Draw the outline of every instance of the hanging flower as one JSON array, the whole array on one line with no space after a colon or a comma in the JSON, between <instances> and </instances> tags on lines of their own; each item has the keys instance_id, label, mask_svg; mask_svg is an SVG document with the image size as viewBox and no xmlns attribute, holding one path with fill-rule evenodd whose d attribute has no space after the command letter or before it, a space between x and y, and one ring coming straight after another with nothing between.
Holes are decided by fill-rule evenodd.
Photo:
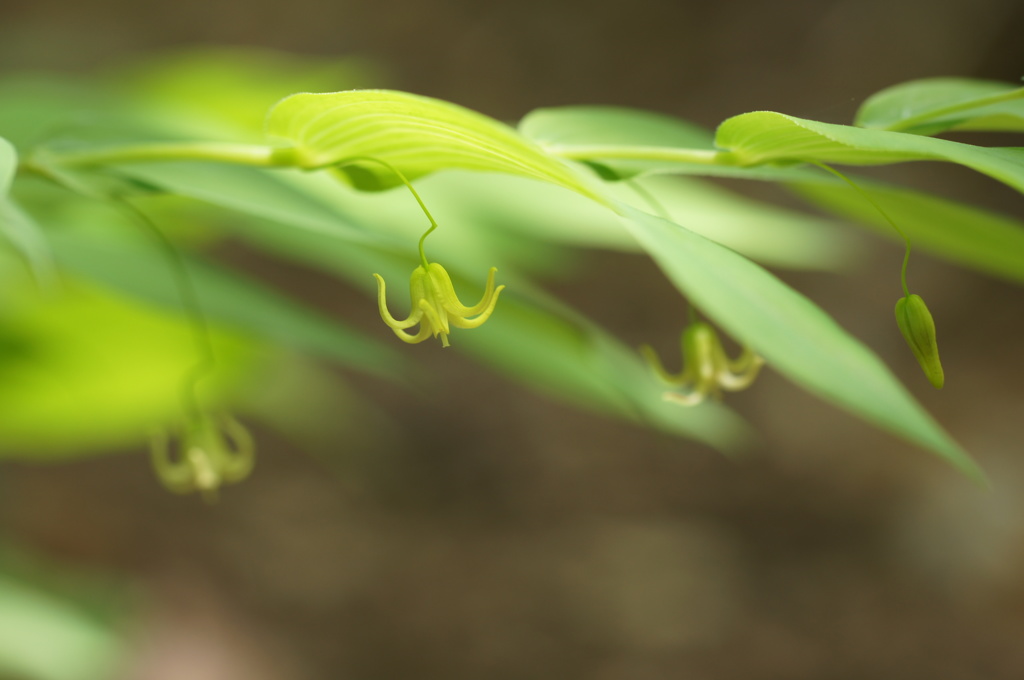
<instances>
[{"instance_id":1,"label":"hanging flower","mask_svg":"<svg viewBox=\"0 0 1024 680\"><path fill-rule=\"evenodd\" d=\"M187 424L181 437L179 454L173 459L169 451L169 437L162 432L154 436L151 442L151 457L154 468L163 485L172 492L183 493L201 492L208 501L215 500L219 487L224 484L240 481L249 475L254 465L254 443L251 435L245 427L229 416L212 416L204 413Z\"/></svg>"},{"instance_id":2,"label":"hanging flower","mask_svg":"<svg viewBox=\"0 0 1024 680\"><path fill-rule=\"evenodd\" d=\"M386 289L384 279L377 273L379 311L383 320L394 332L399 339L410 344L422 342L429 337L441 336L442 346L449 346L448 337L451 326L462 328L476 328L485 322L493 312L499 295L505 286L494 287L495 267L490 269L484 294L480 302L472 306L464 306L458 298L449 275L441 264L429 263L418 267L413 271L410 282L411 312L405 320L397 320L389 312L386 303ZM420 329L414 334L405 331L418 324Z\"/></svg>"},{"instance_id":3,"label":"hanging flower","mask_svg":"<svg viewBox=\"0 0 1024 680\"><path fill-rule=\"evenodd\" d=\"M733 360L729 359L714 329L706 322L697 322L690 325L682 335L681 341L683 364L681 371L676 374L668 373L653 349L646 345L640 348L644 358L663 382L678 389L667 391L663 394L665 400L686 406L698 405L709 396L720 397L722 390L737 391L744 389L753 382L765 362L749 348L745 348L738 358Z\"/></svg>"}]
</instances>

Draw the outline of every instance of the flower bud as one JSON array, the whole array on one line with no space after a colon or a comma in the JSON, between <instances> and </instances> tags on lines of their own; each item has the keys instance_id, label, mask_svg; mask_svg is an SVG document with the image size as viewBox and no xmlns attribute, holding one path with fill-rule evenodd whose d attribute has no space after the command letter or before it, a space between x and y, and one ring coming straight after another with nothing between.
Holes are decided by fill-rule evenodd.
<instances>
[{"instance_id":1,"label":"flower bud","mask_svg":"<svg viewBox=\"0 0 1024 680\"><path fill-rule=\"evenodd\" d=\"M897 301L895 309L896 319L901 332L929 381L938 389L944 385L944 373L940 362L937 345L935 325L932 316L920 295L912 294Z\"/></svg>"}]
</instances>

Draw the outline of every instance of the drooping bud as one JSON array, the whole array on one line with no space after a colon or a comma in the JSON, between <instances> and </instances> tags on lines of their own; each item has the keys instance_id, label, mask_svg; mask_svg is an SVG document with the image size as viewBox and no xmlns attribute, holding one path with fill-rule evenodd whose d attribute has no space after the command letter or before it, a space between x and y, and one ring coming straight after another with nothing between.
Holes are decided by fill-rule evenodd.
<instances>
[{"instance_id":1,"label":"drooping bud","mask_svg":"<svg viewBox=\"0 0 1024 680\"><path fill-rule=\"evenodd\" d=\"M944 373L940 362L936 338L936 331L933 318L922 298L914 293L902 298L896 303L895 312L897 323L902 334L925 374L934 387L941 388L944 383Z\"/></svg>"}]
</instances>

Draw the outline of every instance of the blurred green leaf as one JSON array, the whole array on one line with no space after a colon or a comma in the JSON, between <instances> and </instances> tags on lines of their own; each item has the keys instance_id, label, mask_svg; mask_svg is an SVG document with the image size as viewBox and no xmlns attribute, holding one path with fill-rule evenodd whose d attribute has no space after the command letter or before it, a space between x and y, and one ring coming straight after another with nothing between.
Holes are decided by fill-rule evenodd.
<instances>
[{"instance_id":1,"label":"blurred green leaf","mask_svg":"<svg viewBox=\"0 0 1024 680\"><path fill-rule=\"evenodd\" d=\"M291 171L283 170L270 171L256 168L196 162L180 162L124 165L118 168L118 172L178 195L192 198L245 214L308 230L327 234L336 239L358 243L383 245L395 243L378 233L361 228L358 222L338 207L296 187L283 179Z\"/></svg>"},{"instance_id":2,"label":"blurred green leaf","mask_svg":"<svg viewBox=\"0 0 1024 680\"><path fill-rule=\"evenodd\" d=\"M279 100L297 91L331 91L363 86L372 80L379 80L373 67L364 60L303 56L249 47L204 46L174 50L120 64L103 80L125 96L139 113L161 127L184 135L216 138L220 140L261 140L267 110Z\"/></svg>"},{"instance_id":3,"label":"blurred green leaf","mask_svg":"<svg viewBox=\"0 0 1024 680\"><path fill-rule=\"evenodd\" d=\"M71 130L79 131L88 126L111 126L120 124L122 116L116 112L113 102L108 101L108 94L86 79L67 79L49 76L16 75L0 78L0 133L15 146L26 150L28 146Z\"/></svg>"},{"instance_id":4,"label":"blurred green leaf","mask_svg":"<svg viewBox=\"0 0 1024 680\"><path fill-rule=\"evenodd\" d=\"M979 208L907 189L889 186L858 179L858 186L889 214L910 239L913 245L960 264L1019 283L1024 283L1024 222ZM839 214L847 216L889 238L900 238L877 209L847 185L827 180L789 184L799 195L817 205Z\"/></svg>"},{"instance_id":5,"label":"blurred green leaf","mask_svg":"<svg viewBox=\"0 0 1024 680\"><path fill-rule=\"evenodd\" d=\"M518 128L523 135L546 147L558 148L577 145L670 146L692 148L713 149L714 136L711 131L678 118L645 110L610 106L564 106L532 110L520 122Z\"/></svg>"},{"instance_id":6,"label":"blurred green leaf","mask_svg":"<svg viewBox=\"0 0 1024 680\"><path fill-rule=\"evenodd\" d=\"M766 359L769 365L809 391L889 431L938 454L975 479L985 478L975 463L921 407L870 349L845 331L820 308L757 265L730 250L674 224L626 206L619 207L629 227L668 276L708 317Z\"/></svg>"},{"instance_id":7,"label":"blurred green leaf","mask_svg":"<svg viewBox=\"0 0 1024 680\"><path fill-rule=\"evenodd\" d=\"M219 325L240 330L257 337L333 360L343 365L377 375L394 377L408 368L405 357L392 349L383 347L341 323L319 314L265 286L207 263L188 257L186 265L206 317ZM173 277L172 265L165 254L137 238L127 238L68 229L56 231L51 242L61 265L84 276L129 295L184 315L182 295Z\"/></svg>"},{"instance_id":8,"label":"blurred green leaf","mask_svg":"<svg viewBox=\"0 0 1024 680\"><path fill-rule=\"evenodd\" d=\"M1024 148L989 148L904 133L864 129L805 120L773 112L753 112L731 118L721 123L716 135L716 145L729 151L728 158L740 165L812 161L854 165L883 164L917 160L947 161L960 164L992 177L1024 193Z\"/></svg>"},{"instance_id":9,"label":"blurred green leaf","mask_svg":"<svg viewBox=\"0 0 1024 680\"><path fill-rule=\"evenodd\" d=\"M585 179L559 160L550 156L510 128L491 118L448 102L402 92L378 90L357 90L346 92L292 95L279 103L269 113L266 129L268 136L292 143L295 163L304 168L327 167L348 159L371 157L392 164L411 180L438 170L450 168L509 173L551 182L600 200L590 189ZM375 163L361 163L342 170L360 188L377 189L395 186L401 182L390 170Z\"/></svg>"},{"instance_id":10,"label":"blurred green leaf","mask_svg":"<svg viewBox=\"0 0 1024 680\"><path fill-rule=\"evenodd\" d=\"M712 132L683 120L657 113L621 107L597 106L566 106L554 108L543 108L532 111L520 121L519 128L521 133L552 153L559 154L581 147L607 146L654 147L675 147L714 150ZM602 178L609 180L626 179L654 171L660 166L647 160L622 159L604 159L597 155L594 160L586 161Z\"/></svg>"},{"instance_id":11,"label":"blurred green leaf","mask_svg":"<svg viewBox=\"0 0 1024 680\"><path fill-rule=\"evenodd\" d=\"M68 282L59 295L40 298L7 282L0 310L0 413L0 457L50 457L80 455L114 447L134 445L143 440L152 427L176 420L180 414L182 379L198 361L193 328L179 318L131 303L80 284ZM238 336L214 329L211 338L217 359L216 370L200 383L205 399L211 405L219 404L244 386L263 358L258 347Z\"/></svg>"},{"instance_id":12,"label":"blurred green leaf","mask_svg":"<svg viewBox=\"0 0 1024 680\"><path fill-rule=\"evenodd\" d=\"M178 195L196 198L241 213L221 222L245 238L248 221L242 215L268 219L291 228L281 230L283 240L298 229L315 231L343 242L362 244L399 253L411 253L428 223L412 196L404 188L386 192L359 192L329 175L291 170L269 170L198 163L163 163L120 166L119 172ZM508 175L453 171L423 178L418 189L444 227L431 236L430 251L443 259L489 260L499 253L503 262L512 261L530 271L550 271L565 264L569 252L552 247L558 233L577 227L582 231L590 218L608 219L607 211L579 195L558 187ZM610 238L628 244L632 240L618 224L611 223L604 232L595 227L595 239L605 244ZM546 224L553 232L547 243L541 239ZM521 237L524 230L535 238L528 240ZM545 205L554 209L550 214L544 211Z\"/></svg>"},{"instance_id":13,"label":"blurred green leaf","mask_svg":"<svg viewBox=\"0 0 1024 680\"><path fill-rule=\"evenodd\" d=\"M0 231L12 246L25 260L39 285L50 290L54 285L54 271L52 258L45 240L37 225L9 196L10 189L17 167L18 159L16 151L5 139L0 138Z\"/></svg>"},{"instance_id":14,"label":"blurred green leaf","mask_svg":"<svg viewBox=\"0 0 1024 680\"><path fill-rule=\"evenodd\" d=\"M78 609L72 604L0 573L0 675L27 680L105 680L113 676L126 651L125 645L112 630Z\"/></svg>"},{"instance_id":15,"label":"blurred green leaf","mask_svg":"<svg viewBox=\"0 0 1024 680\"><path fill-rule=\"evenodd\" d=\"M855 116L855 125L867 128L893 130L925 135L932 135L948 130L1024 131L1024 89L1002 82L960 78L933 78L907 82L883 90L871 96L862 105Z\"/></svg>"},{"instance_id":16,"label":"blurred green leaf","mask_svg":"<svg viewBox=\"0 0 1024 680\"><path fill-rule=\"evenodd\" d=\"M642 180L642 186L650 193L672 221L766 265L796 269L833 271L848 265L861 254L861 250L848 233L840 230L838 224L825 219L759 202L698 179L688 178L651 177ZM646 211L655 209L628 187L613 187L613 193L620 199Z\"/></svg>"}]
</instances>

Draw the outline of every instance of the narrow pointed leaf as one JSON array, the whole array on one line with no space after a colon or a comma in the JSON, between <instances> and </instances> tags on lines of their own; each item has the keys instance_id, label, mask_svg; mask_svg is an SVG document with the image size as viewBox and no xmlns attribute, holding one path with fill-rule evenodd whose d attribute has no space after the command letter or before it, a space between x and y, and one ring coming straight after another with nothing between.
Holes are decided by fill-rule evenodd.
<instances>
[{"instance_id":1,"label":"narrow pointed leaf","mask_svg":"<svg viewBox=\"0 0 1024 680\"><path fill-rule=\"evenodd\" d=\"M855 165L870 165L925 160L952 162L971 168L1024 192L1024 148L990 148L897 132L864 129L801 119L774 112L753 112L731 118L721 123L716 135L716 145L727 150L730 161L742 166L770 163L819 162Z\"/></svg>"},{"instance_id":2,"label":"narrow pointed leaf","mask_svg":"<svg viewBox=\"0 0 1024 680\"><path fill-rule=\"evenodd\" d=\"M934 78L907 82L882 90L866 100L856 114L855 124L864 128L895 130L917 134L932 135L948 130L1024 131L1024 88L1001 82L961 78Z\"/></svg>"}]
</instances>

